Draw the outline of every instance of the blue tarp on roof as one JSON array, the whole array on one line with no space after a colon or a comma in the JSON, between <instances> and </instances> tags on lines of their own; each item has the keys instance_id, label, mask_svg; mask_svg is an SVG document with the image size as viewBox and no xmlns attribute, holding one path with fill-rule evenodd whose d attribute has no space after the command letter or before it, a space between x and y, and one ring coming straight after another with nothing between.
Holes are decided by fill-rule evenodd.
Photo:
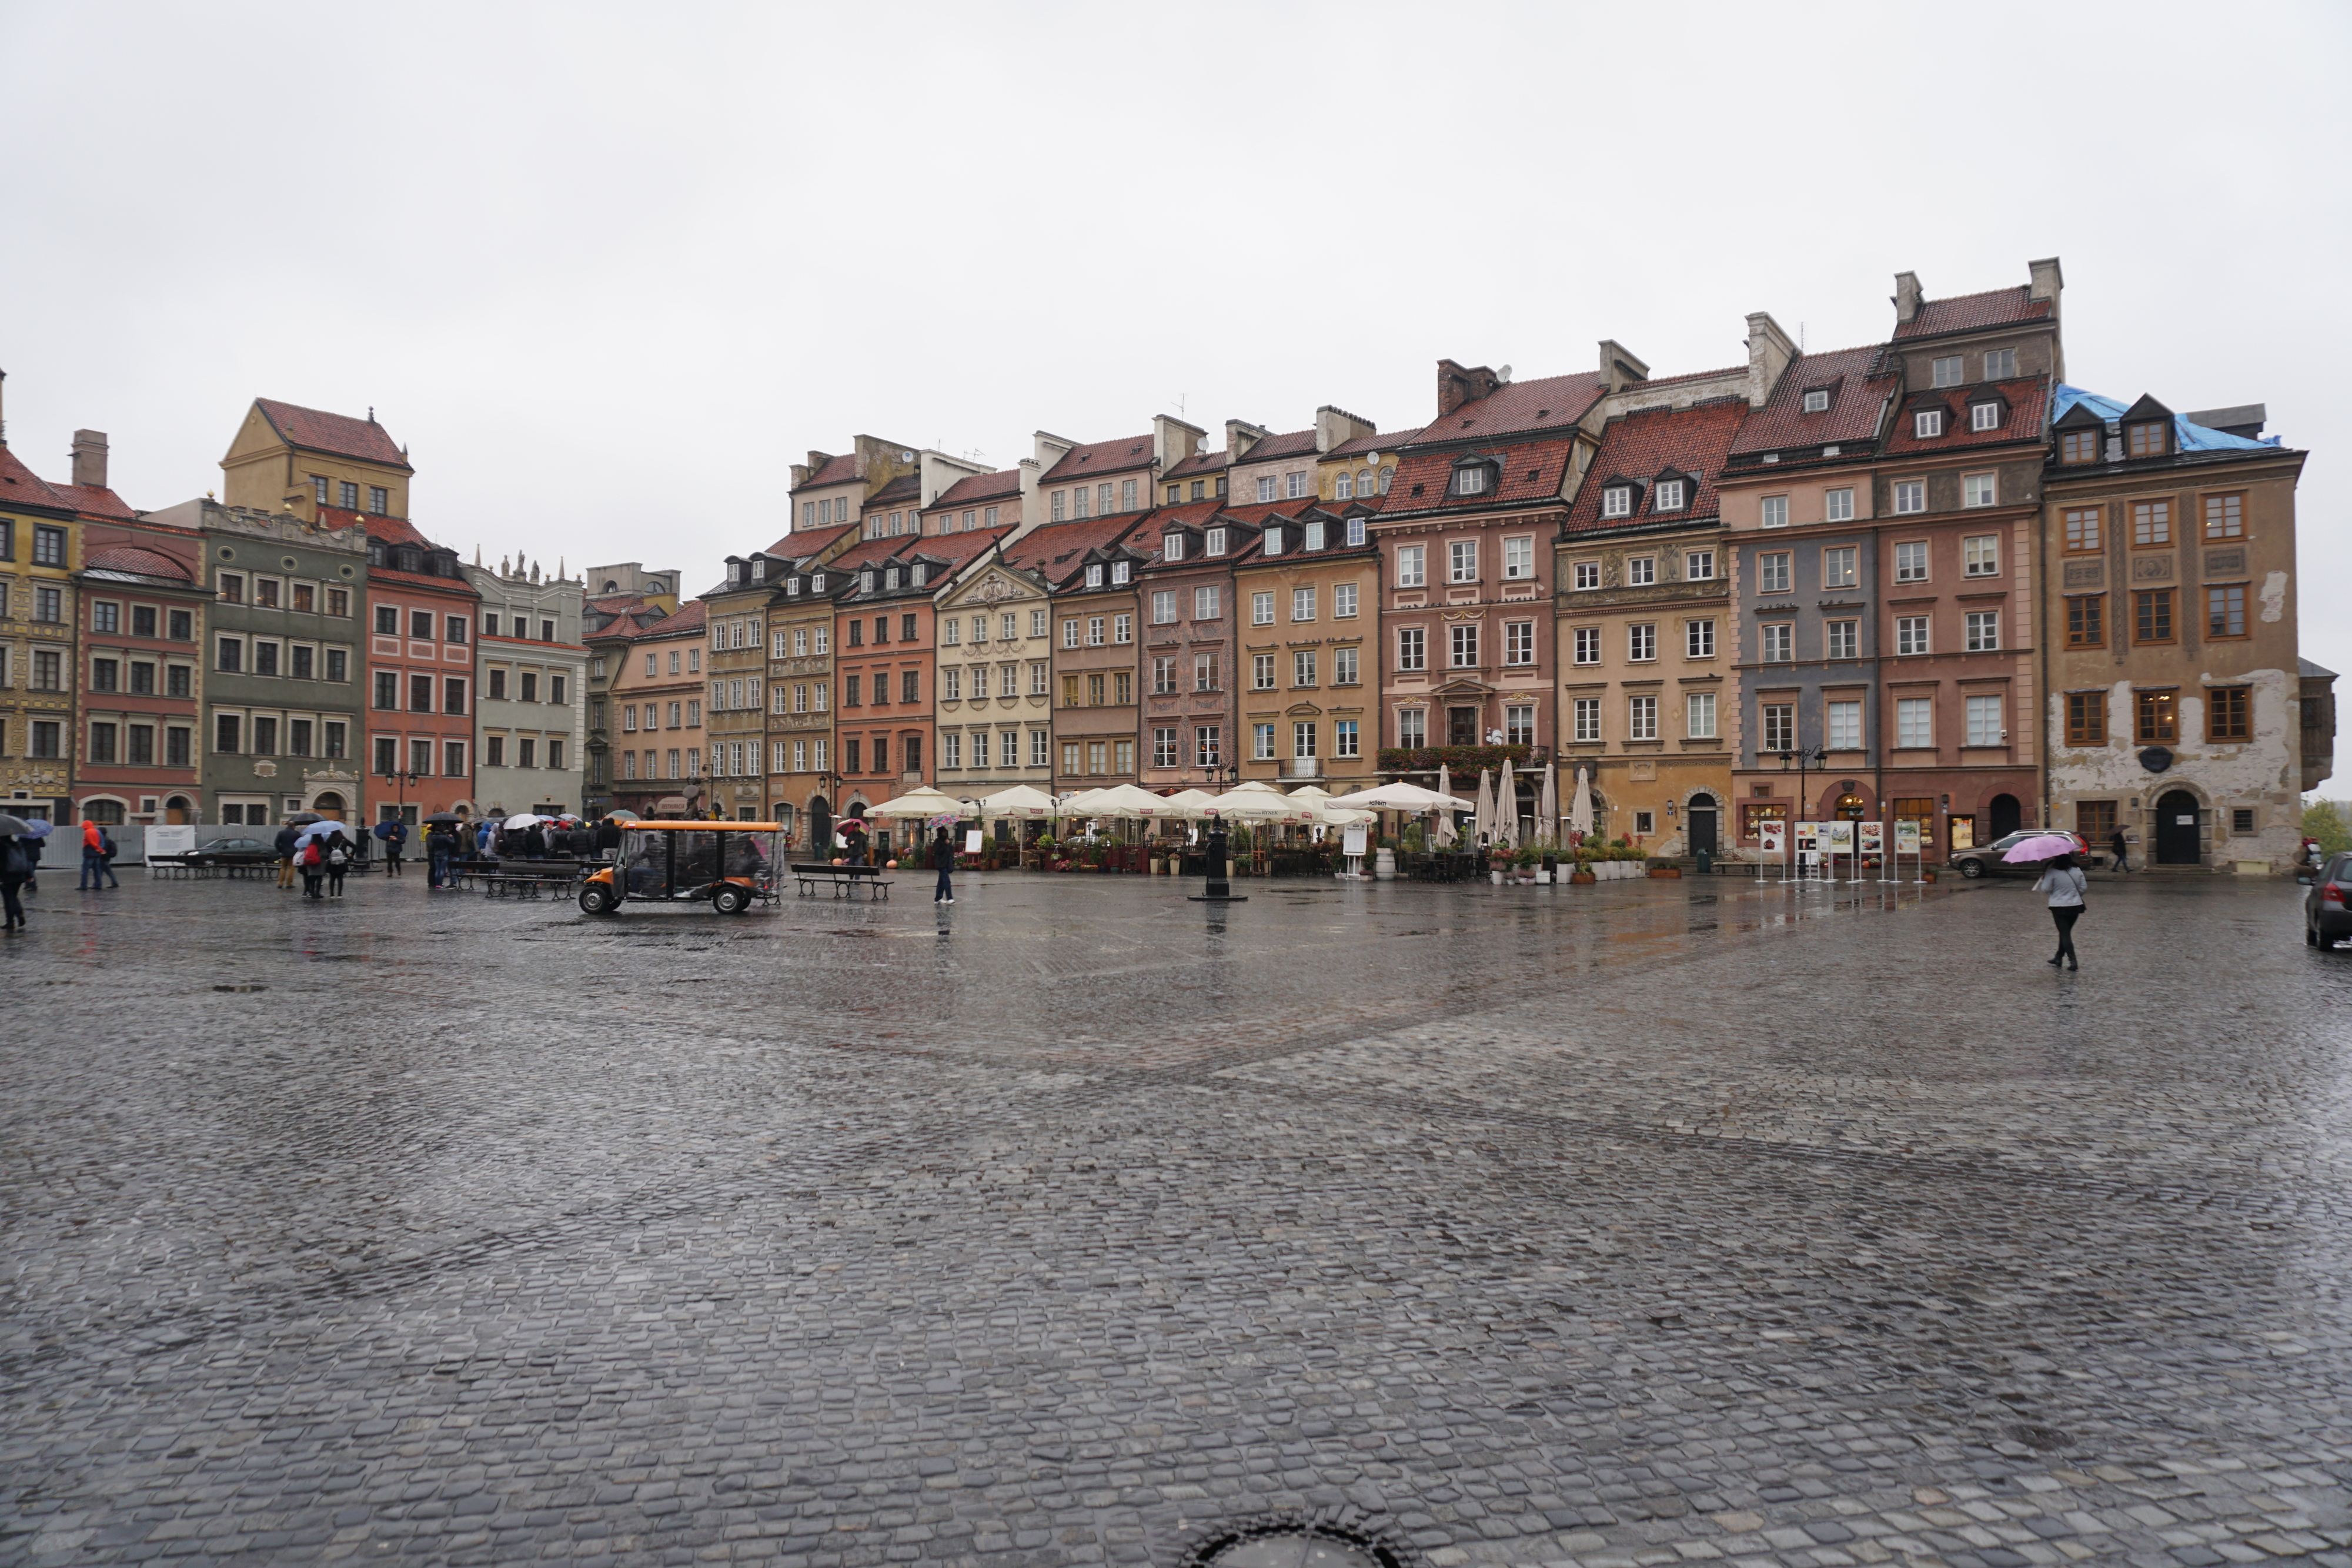
<instances>
[{"instance_id":1,"label":"blue tarp on roof","mask_svg":"<svg viewBox=\"0 0 2352 1568\"><path fill-rule=\"evenodd\" d=\"M2174 415L2177 451L2278 448L2282 439L2274 435L2252 440L2192 423L2181 416ZM2119 421L2131 405L2084 390L2059 383L2053 390L2053 403L2050 418L2053 423L2077 402L2084 402L2109 423Z\"/></svg>"}]
</instances>

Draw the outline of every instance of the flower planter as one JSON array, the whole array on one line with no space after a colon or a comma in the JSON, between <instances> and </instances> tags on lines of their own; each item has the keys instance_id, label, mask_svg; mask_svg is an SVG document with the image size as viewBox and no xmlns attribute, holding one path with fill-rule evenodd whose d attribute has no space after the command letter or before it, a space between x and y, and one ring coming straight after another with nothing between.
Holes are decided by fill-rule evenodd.
<instances>
[{"instance_id":1,"label":"flower planter","mask_svg":"<svg viewBox=\"0 0 2352 1568\"><path fill-rule=\"evenodd\" d=\"M1594 873L1589 870L1576 872L1569 879L1570 885L1586 885L1594 883L1597 879Z\"/></svg>"},{"instance_id":2,"label":"flower planter","mask_svg":"<svg viewBox=\"0 0 2352 1568\"><path fill-rule=\"evenodd\" d=\"M1680 879L1683 875L1682 868L1677 867L1654 867L1650 869L1648 874L1651 879Z\"/></svg>"}]
</instances>

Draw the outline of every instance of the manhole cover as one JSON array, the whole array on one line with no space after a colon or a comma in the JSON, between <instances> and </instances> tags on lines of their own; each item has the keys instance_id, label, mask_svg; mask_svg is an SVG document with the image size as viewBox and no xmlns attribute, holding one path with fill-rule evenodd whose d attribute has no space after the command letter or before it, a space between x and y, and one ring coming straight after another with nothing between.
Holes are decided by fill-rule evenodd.
<instances>
[{"instance_id":1,"label":"manhole cover","mask_svg":"<svg viewBox=\"0 0 2352 1568\"><path fill-rule=\"evenodd\" d=\"M1202 1560L1204 1568L1378 1568L1375 1558L1354 1546L1326 1536L1296 1532L1287 1532L1239 1542Z\"/></svg>"},{"instance_id":2,"label":"manhole cover","mask_svg":"<svg viewBox=\"0 0 2352 1568\"><path fill-rule=\"evenodd\" d=\"M1405 1568L1406 1553L1384 1538L1384 1532L1372 1523L1276 1515L1228 1524L1203 1538L1182 1558L1184 1568Z\"/></svg>"}]
</instances>

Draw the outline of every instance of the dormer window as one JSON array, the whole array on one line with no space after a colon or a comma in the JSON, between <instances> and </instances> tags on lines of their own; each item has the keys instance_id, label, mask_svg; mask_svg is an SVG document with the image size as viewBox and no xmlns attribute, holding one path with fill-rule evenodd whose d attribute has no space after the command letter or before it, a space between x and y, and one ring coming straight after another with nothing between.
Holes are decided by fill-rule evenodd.
<instances>
[{"instance_id":1,"label":"dormer window","mask_svg":"<svg viewBox=\"0 0 2352 1568\"><path fill-rule=\"evenodd\" d=\"M2128 455L2134 458L2162 456L2168 453L2168 423L2161 422L2130 423L2126 431Z\"/></svg>"},{"instance_id":2,"label":"dormer window","mask_svg":"<svg viewBox=\"0 0 2352 1568\"><path fill-rule=\"evenodd\" d=\"M1130 563L1124 560L1112 563L1111 580L1114 585L1125 585L1130 581Z\"/></svg>"},{"instance_id":3,"label":"dormer window","mask_svg":"<svg viewBox=\"0 0 2352 1568\"><path fill-rule=\"evenodd\" d=\"M1262 554L1268 557L1277 556L1283 552L1283 530L1278 527L1269 527L1263 536Z\"/></svg>"},{"instance_id":4,"label":"dormer window","mask_svg":"<svg viewBox=\"0 0 2352 1568\"><path fill-rule=\"evenodd\" d=\"M1097 589L1103 586L1104 580L1103 569L1100 563L1087 565L1085 570L1085 586L1089 589Z\"/></svg>"},{"instance_id":5,"label":"dormer window","mask_svg":"<svg viewBox=\"0 0 2352 1568\"><path fill-rule=\"evenodd\" d=\"M928 574L928 564L919 562L912 566L910 574L912 586L919 588L925 586Z\"/></svg>"},{"instance_id":6,"label":"dormer window","mask_svg":"<svg viewBox=\"0 0 2352 1568\"><path fill-rule=\"evenodd\" d=\"M1685 481L1679 479L1666 479L1658 482L1654 492L1653 511L1670 511L1682 509L1685 503Z\"/></svg>"},{"instance_id":7,"label":"dormer window","mask_svg":"<svg viewBox=\"0 0 2352 1568\"><path fill-rule=\"evenodd\" d=\"M1485 463L1470 463L1458 467L1454 471L1451 493L1457 497L1469 497L1486 494L1490 488L1490 469Z\"/></svg>"},{"instance_id":8,"label":"dormer window","mask_svg":"<svg viewBox=\"0 0 2352 1568\"><path fill-rule=\"evenodd\" d=\"M1182 560L1184 554L1184 540L1181 533L1171 533L1163 537L1163 558L1166 561L1172 562Z\"/></svg>"},{"instance_id":9,"label":"dormer window","mask_svg":"<svg viewBox=\"0 0 2352 1568\"><path fill-rule=\"evenodd\" d=\"M1914 433L1916 439L1927 439L1938 437L1944 434L1944 411L1940 409L1916 411L1914 415Z\"/></svg>"},{"instance_id":10,"label":"dormer window","mask_svg":"<svg viewBox=\"0 0 2352 1568\"><path fill-rule=\"evenodd\" d=\"M802 589L801 580L797 578L787 578L785 585L785 591L788 598L796 597L800 595Z\"/></svg>"},{"instance_id":11,"label":"dormer window","mask_svg":"<svg viewBox=\"0 0 2352 1568\"><path fill-rule=\"evenodd\" d=\"M1605 518L1625 517L1631 515L1633 507L1633 491L1630 486L1617 486L1605 488L1602 493L1601 515Z\"/></svg>"},{"instance_id":12,"label":"dormer window","mask_svg":"<svg viewBox=\"0 0 2352 1568\"><path fill-rule=\"evenodd\" d=\"M1303 548L1307 550L1320 550L1325 545L1325 524L1318 520L1307 522L1305 526L1305 535Z\"/></svg>"},{"instance_id":13,"label":"dormer window","mask_svg":"<svg viewBox=\"0 0 2352 1568\"><path fill-rule=\"evenodd\" d=\"M858 588L861 592L871 592L874 587L875 573L869 569L861 570L858 575Z\"/></svg>"},{"instance_id":14,"label":"dormer window","mask_svg":"<svg viewBox=\"0 0 2352 1568\"><path fill-rule=\"evenodd\" d=\"M885 568L884 581L886 590L897 590L900 585L900 569L894 567Z\"/></svg>"},{"instance_id":15,"label":"dormer window","mask_svg":"<svg viewBox=\"0 0 2352 1568\"><path fill-rule=\"evenodd\" d=\"M2063 434L2061 444L2061 462L2069 465L2095 463L2099 460L2099 451L2103 432L2095 428L2069 430Z\"/></svg>"},{"instance_id":16,"label":"dormer window","mask_svg":"<svg viewBox=\"0 0 2352 1568\"><path fill-rule=\"evenodd\" d=\"M822 572L813 573L809 580L811 592L822 592L825 590L826 582L826 575Z\"/></svg>"},{"instance_id":17,"label":"dormer window","mask_svg":"<svg viewBox=\"0 0 2352 1568\"><path fill-rule=\"evenodd\" d=\"M1816 413L1827 412L1831 396L1826 389L1811 389L1803 393L1801 406L1805 413Z\"/></svg>"},{"instance_id":18,"label":"dormer window","mask_svg":"<svg viewBox=\"0 0 2352 1568\"><path fill-rule=\"evenodd\" d=\"M1345 538L1347 546L1357 547L1363 545L1366 539L1366 523L1361 517L1348 518L1345 525Z\"/></svg>"},{"instance_id":19,"label":"dormer window","mask_svg":"<svg viewBox=\"0 0 2352 1568\"><path fill-rule=\"evenodd\" d=\"M1204 552L1208 557L1223 556L1227 551L1227 529L1222 526L1206 529Z\"/></svg>"},{"instance_id":20,"label":"dormer window","mask_svg":"<svg viewBox=\"0 0 2352 1568\"><path fill-rule=\"evenodd\" d=\"M1995 402L1980 402L1970 405L1971 431L1983 432L1997 430L2001 426L2002 413L2001 405Z\"/></svg>"},{"instance_id":21,"label":"dormer window","mask_svg":"<svg viewBox=\"0 0 2352 1568\"><path fill-rule=\"evenodd\" d=\"M767 561L765 558L755 558L751 563L751 580L756 582L765 581Z\"/></svg>"}]
</instances>

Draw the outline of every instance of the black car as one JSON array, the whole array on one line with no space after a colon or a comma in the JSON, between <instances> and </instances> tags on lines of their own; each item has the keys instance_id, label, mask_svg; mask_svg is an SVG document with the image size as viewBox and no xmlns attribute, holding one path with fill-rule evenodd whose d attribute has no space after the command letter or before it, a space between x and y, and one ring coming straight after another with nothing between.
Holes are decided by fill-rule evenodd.
<instances>
[{"instance_id":1,"label":"black car","mask_svg":"<svg viewBox=\"0 0 2352 1568\"><path fill-rule=\"evenodd\" d=\"M149 857L153 863L176 863L193 867L219 866L247 866L275 863L279 858L274 842L252 838L240 837L217 841L177 855L157 855Z\"/></svg>"},{"instance_id":2,"label":"black car","mask_svg":"<svg viewBox=\"0 0 2352 1568\"><path fill-rule=\"evenodd\" d=\"M2305 896L2305 944L2324 949L2332 947L2338 940L2352 936L2352 905L2347 905L2347 898L2352 898L2352 853L2339 852L2326 857Z\"/></svg>"}]
</instances>

